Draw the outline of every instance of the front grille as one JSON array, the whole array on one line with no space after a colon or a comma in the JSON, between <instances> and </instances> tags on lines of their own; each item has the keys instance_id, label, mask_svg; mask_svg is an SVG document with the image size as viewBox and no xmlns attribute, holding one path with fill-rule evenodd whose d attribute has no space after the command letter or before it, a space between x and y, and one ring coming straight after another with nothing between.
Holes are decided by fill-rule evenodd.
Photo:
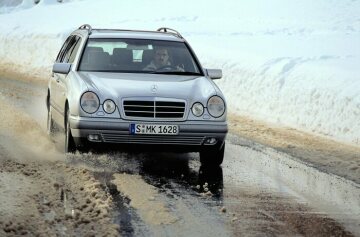
<instances>
[{"instance_id":1,"label":"front grille","mask_svg":"<svg viewBox=\"0 0 360 237\"><path fill-rule=\"evenodd\" d=\"M124 113L125 111L125 116L130 117L155 118L183 118L185 110L185 102L156 101L143 101L125 100L123 103Z\"/></svg>"},{"instance_id":2,"label":"front grille","mask_svg":"<svg viewBox=\"0 0 360 237\"><path fill-rule=\"evenodd\" d=\"M138 144L156 144L179 145L202 145L205 138L206 137L200 136L172 136L150 135L126 135L107 133L103 133L102 138L104 142L115 143Z\"/></svg>"}]
</instances>

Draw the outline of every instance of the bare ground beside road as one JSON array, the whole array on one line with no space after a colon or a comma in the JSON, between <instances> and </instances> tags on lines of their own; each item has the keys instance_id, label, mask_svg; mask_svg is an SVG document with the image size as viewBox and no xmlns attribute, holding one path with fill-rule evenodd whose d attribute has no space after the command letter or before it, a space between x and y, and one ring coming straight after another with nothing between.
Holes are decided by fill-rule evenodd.
<instances>
[{"instance_id":1,"label":"bare ground beside road","mask_svg":"<svg viewBox=\"0 0 360 237\"><path fill-rule=\"evenodd\" d=\"M28 71L24 71L24 67L25 66L16 64L5 62L0 62L0 76L3 78L13 79L31 82L33 83L45 85L48 81L48 77L52 76L51 75L51 69L47 71L45 69L43 74L41 75L35 74Z\"/></svg>"},{"instance_id":2,"label":"bare ground beside road","mask_svg":"<svg viewBox=\"0 0 360 237\"><path fill-rule=\"evenodd\" d=\"M322 136L318 136L293 129L285 127L279 127L275 125L265 123L246 117L236 116L232 114L229 116L230 124L229 122L230 131L240 136L289 154L297 158L322 171L340 176L360 184L360 147L342 143L332 140Z\"/></svg>"}]
</instances>

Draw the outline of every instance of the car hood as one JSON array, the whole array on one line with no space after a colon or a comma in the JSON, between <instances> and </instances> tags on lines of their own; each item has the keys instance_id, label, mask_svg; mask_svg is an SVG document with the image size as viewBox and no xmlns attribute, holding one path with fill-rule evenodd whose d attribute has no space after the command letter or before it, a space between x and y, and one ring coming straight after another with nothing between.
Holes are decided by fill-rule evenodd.
<instances>
[{"instance_id":1,"label":"car hood","mask_svg":"<svg viewBox=\"0 0 360 237\"><path fill-rule=\"evenodd\" d=\"M89 90L96 92L102 101L106 99L112 99L116 100L120 98L133 97L157 97L166 98L183 99L189 102L194 102L198 101L206 103L209 97L216 94L216 89L211 80L205 77L201 76L164 75L160 74L145 74L123 73L86 72L79 72L79 75L87 86Z\"/></svg>"}]
</instances>

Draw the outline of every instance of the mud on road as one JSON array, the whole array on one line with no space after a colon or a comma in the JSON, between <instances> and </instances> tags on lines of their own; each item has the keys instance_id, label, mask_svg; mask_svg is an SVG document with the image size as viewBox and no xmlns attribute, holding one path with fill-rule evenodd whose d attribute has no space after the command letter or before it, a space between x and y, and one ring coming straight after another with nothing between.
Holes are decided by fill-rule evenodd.
<instances>
[{"instance_id":1,"label":"mud on road","mask_svg":"<svg viewBox=\"0 0 360 237\"><path fill-rule=\"evenodd\" d=\"M0 198L1 215L0 216L0 236L22 235L39 236L68 236L75 235L86 236L97 235L101 232L105 236L117 236L118 230L118 226L112 224L112 220L109 214L112 201L111 196L103 190L100 183L96 182L88 170L71 167L62 162L50 162L46 161L36 162L18 162L3 156L0 162L0 188L2 191ZM4 155L3 150L0 154Z\"/></svg>"}]
</instances>

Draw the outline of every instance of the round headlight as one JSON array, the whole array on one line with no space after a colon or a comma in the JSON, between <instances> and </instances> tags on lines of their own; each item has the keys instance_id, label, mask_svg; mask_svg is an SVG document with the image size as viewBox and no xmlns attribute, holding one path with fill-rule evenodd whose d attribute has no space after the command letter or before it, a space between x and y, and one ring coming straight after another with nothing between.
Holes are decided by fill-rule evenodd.
<instances>
[{"instance_id":1,"label":"round headlight","mask_svg":"<svg viewBox=\"0 0 360 237\"><path fill-rule=\"evenodd\" d=\"M191 109L193 114L198 117L202 115L204 111L204 108L202 104L198 102L197 102L193 104L192 109Z\"/></svg>"},{"instance_id":2,"label":"round headlight","mask_svg":"<svg viewBox=\"0 0 360 237\"><path fill-rule=\"evenodd\" d=\"M81 107L85 112L90 114L95 113L98 109L100 105L100 102L98 96L93 92L92 92L88 91L90 92L85 92L81 97L80 103Z\"/></svg>"},{"instance_id":3,"label":"round headlight","mask_svg":"<svg viewBox=\"0 0 360 237\"><path fill-rule=\"evenodd\" d=\"M114 112L116 108L116 106L114 102L111 100L110 99L106 100L103 104L103 108L106 113L110 114Z\"/></svg>"},{"instance_id":4,"label":"round headlight","mask_svg":"<svg viewBox=\"0 0 360 237\"><path fill-rule=\"evenodd\" d=\"M225 111L225 104L222 98L218 96L212 96L208 101L207 108L210 115L216 118L217 118L223 115Z\"/></svg>"}]
</instances>

